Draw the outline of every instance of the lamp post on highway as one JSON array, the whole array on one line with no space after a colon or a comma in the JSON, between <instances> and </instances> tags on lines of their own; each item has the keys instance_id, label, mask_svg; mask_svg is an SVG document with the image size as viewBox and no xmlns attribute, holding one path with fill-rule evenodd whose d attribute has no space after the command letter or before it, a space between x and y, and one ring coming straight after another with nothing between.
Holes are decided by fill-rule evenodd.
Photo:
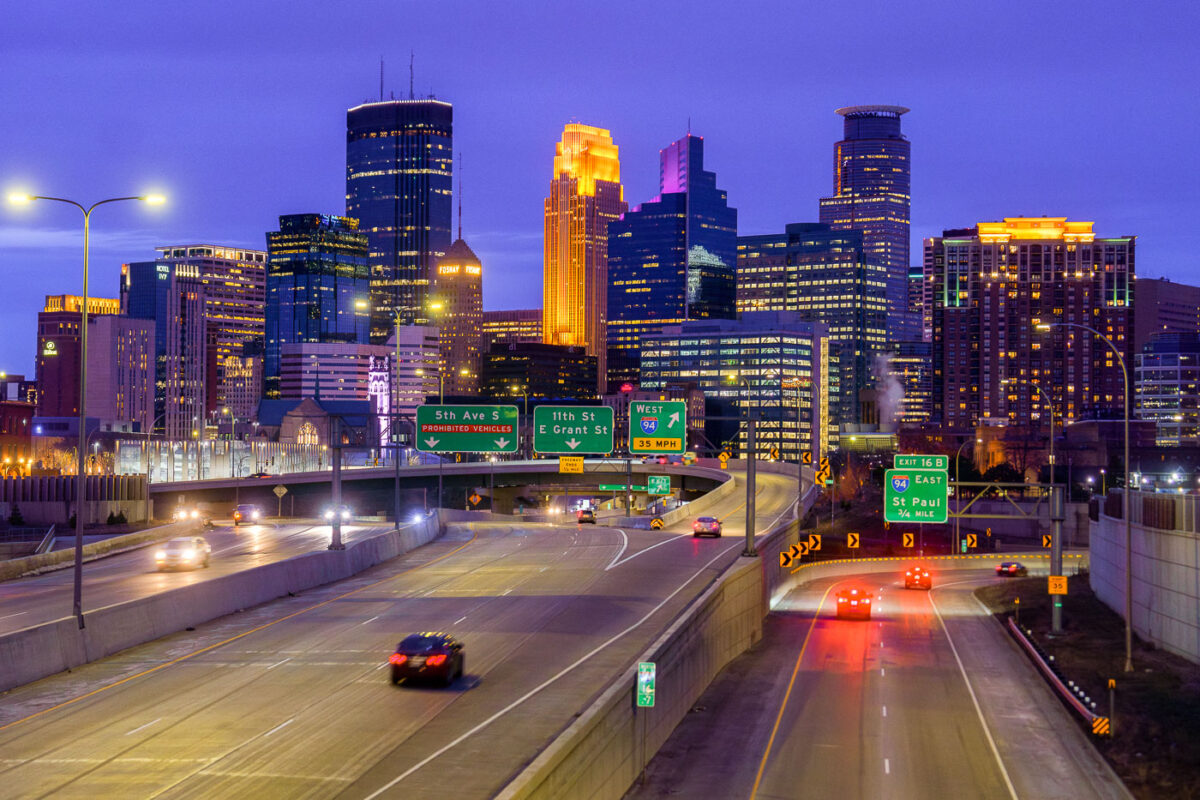
<instances>
[{"instance_id":1,"label":"lamp post on highway","mask_svg":"<svg viewBox=\"0 0 1200 800\"><path fill-rule=\"evenodd\" d=\"M84 503L86 496L86 402L90 240L90 217L94 210L101 205L127 201L140 201L155 205L165 202L163 195L153 194L103 199L87 206L70 199L20 193L9 194L9 203L22 205L41 200L63 203L77 208L83 215L84 249L83 256L83 286L80 329L80 364L79 419L76 485L76 537L75 545L73 613L81 630L84 626L82 607L82 563Z\"/></svg>"},{"instance_id":2,"label":"lamp post on highway","mask_svg":"<svg viewBox=\"0 0 1200 800\"><path fill-rule=\"evenodd\" d=\"M514 395L520 393L523 399L523 418L528 425L528 391L529 387L527 383L518 387L515 383L509 389ZM530 457L529 450L529 436L527 431L523 439L522 453L527 460Z\"/></svg>"},{"instance_id":3,"label":"lamp post on highway","mask_svg":"<svg viewBox=\"0 0 1200 800\"><path fill-rule=\"evenodd\" d=\"M755 541L756 448L755 436L756 430L756 420L749 407L750 386L748 380L737 373L729 375L729 380L746 389L747 396L746 411L746 453L747 473L746 502L745 545L741 555L745 557L758 557Z\"/></svg>"},{"instance_id":4,"label":"lamp post on highway","mask_svg":"<svg viewBox=\"0 0 1200 800\"><path fill-rule=\"evenodd\" d=\"M961 507L961 494L957 494L961 489L956 485L956 500L955 505L956 509L955 524L955 531L954 554L961 550L960 523L958 512ZM960 479L959 461L963 448L968 444L972 443L970 439L963 441L958 448L955 455L955 483L958 484ZM974 438L974 444L982 444L982 438Z\"/></svg>"},{"instance_id":5,"label":"lamp post on highway","mask_svg":"<svg viewBox=\"0 0 1200 800\"><path fill-rule=\"evenodd\" d=\"M1129 403L1130 398L1128 370L1122 353L1110 338L1094 328L1078 323L1057 322L1059 323L1039 324L1034 327L1040 332L1047 332L1056 327L1073 327L1088 331L1105 342L1115 355L1121 368L1123 380L1124 436L1124 492L1122 510L1125 526L1125 552L1126 564L1124 608L1125 624L1125 657L1124 672L1133 672L1132 654L1132 563L1131 488L1130 484Z\"/></svg>"}]
</instances>

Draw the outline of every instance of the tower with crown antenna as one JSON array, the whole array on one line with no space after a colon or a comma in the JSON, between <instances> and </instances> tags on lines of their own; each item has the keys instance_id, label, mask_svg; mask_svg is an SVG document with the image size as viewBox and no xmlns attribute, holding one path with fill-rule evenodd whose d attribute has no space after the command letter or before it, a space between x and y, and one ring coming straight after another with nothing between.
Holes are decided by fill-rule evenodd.
<instances>
[{"instance_id":1,"label":"tower with crown antenna","mask_svg":"<svg viewBox=\"0 0 1200 800\"><path fill-rule=\"evenodd\" d=\"M459 154L458 236L438 262L431 302L433 322L440 330L440 369L445 378L446 395L469 396L478 394L481 363L482 325L482 263L462 236L462 158Z\"/></svg>"}]
</instances>

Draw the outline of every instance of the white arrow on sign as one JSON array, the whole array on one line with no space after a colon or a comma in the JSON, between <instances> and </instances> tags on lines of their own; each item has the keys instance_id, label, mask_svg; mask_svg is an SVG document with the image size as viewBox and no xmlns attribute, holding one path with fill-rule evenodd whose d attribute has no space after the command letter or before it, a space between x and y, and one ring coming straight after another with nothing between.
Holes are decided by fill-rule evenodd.
<instances>
[{"instance_id":1,"label":"white arrow on sign","mask_svg":"<svg viewBox=\"0 0 1200 800\"><path fill-rule=\"evenodd\" d=\"M425 443L432 449L439 441L439 439L432 437L430 437L425 440Z\"/></svg>"},{"instance_id":2,"label":"white arrow on sign","mask_svg":"<svg viewBox=\"0 0 1200 800\"><path fill-rule=\"evenodd\" d=\"M574 450L582 442L572 439L570 440L566 440L565 443L570 449Z\"/></svg>"},{"instance_id":3,"label":"white arrow on sign","mask_svg":"<svg viewBox=\"0 0 1200 800\"><path fill-rule=\"evenodd\" d=\"M669 424L672 426L677 425L679 421L679 416L680 416L678 412L669 415Z\"/></svg>"},{"instance_id":4,"label":"white arrow on sign","mask_svg":"<svg viewBox=\"0 0 1200 800\"><path fill-rule=\"evenodd\" d=\"M495 444L496 444L498 448L502 449L506 448L506 447L509 442L510 441L504 438L495 440Z\"/></svg>"}]
</instances>

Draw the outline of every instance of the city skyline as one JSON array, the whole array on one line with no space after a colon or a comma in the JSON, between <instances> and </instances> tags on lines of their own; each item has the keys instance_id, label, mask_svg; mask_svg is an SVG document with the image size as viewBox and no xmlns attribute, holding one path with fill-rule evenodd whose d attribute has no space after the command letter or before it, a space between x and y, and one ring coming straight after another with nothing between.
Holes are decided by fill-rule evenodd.
<instances>
[{"instance_id":1,"label":"city skyline","mask_svg":"<svg viewBox=\"0 0 1200 800\"><path fill-rule=\"evenodd\" d=\"M1188 281L1190 249L1174 218L1196 210L1195 174L1200 168L1185 139L1199 111L1167 102L1173 93L1158 76L1192 72L1198 56L1183 47L1187 25L1157 26L1152 15L1114 4L1046 10L1045 25L1026 32L1019 14L1001 19L970 8L950 19L932 5L900 7L855 24L864 55L852 72L831 70L837 47L813 35L803 59L781 45L791 36L766 11L697 6L695 39L712 47L740 47L738 64L691 54L683 37L667 35L672 16L666 8L626 25L632 6L606 7L594 24L622 30L622 45L588 46L580 55L582 66L608 70L602 82L550 80L535 55L499 43L560 35L570 24L524 8L498 13L476 4L453 14L419 7L405 11L406 37L399 42L378 23L400 12L367 3L328 27L333 11L314 4L284 31L262 38L270 13L231 6L228 15L163 10L136 4L123 20L89 8L63 22L35 12L14 19L1 63L23 79L5 88L7 104L23 111L1 122L0 184L91 200L156 185L171 197L165 208L111 208L95 218L92 283L98 295L115 295L120 263L151 258L155 247L177 241L211 241L260 250L279 215L317 210L334 214L345 205L345 109L380 98L380 55L385 61L383 96L407 97L409 54L414 52L416 95L435 94L455 106L455 146L472 166L466 179L465 234L489 269L484 288L485 309L528 307L521 292L539 278L545 151L571 118L611 129L628 167L622 175L630 203L642 202L656 193L655 153L690 128L703 137L745 234L767 233L813 215L814 204L829 192L829 152L842 133L835 108L861 103L900 103L914 110L905 116L904 133L914 143L911 262L920 263L919 242L946 229L1017 213L1092 219L1107 231L1140 235L1143 275ZM41 206L0 214L0 267L32 275L16 282L2 321L19 334L0 347L0 366L32 374L30 351L39 301L46 293L79 293L81 234L66 210ZM1099 55L1086 42L1117 24L1157 44L1128 55ZM641 77L677 61L693 72L671 97L659 96ZM946 34L903 55L874 53L869 45L920 33L932 23ZM1095 120L1102 102L1120 95L1132 126L1099 126ZM999 44L1018 34L1048 56L1033 65ZM969 45L965 33L985 21L993 34L983 45ZM833 12L816 9L806 21L816 28L836 24ZM1169 175L1154 153L1180 153ZM62 38L79 39L79 54L64 58ZM1086 73L1089 79L1065 94L1060 85ZM961 61L952 75L938 68L948 57ZM1050 32L1058 24L1076 33L1063 41ZM283 80L304 65L310 80ZM156 75L146 73L147 54L154 56ZM613 56L638 52L627 66Z\"/></svg>"}]
</instances>

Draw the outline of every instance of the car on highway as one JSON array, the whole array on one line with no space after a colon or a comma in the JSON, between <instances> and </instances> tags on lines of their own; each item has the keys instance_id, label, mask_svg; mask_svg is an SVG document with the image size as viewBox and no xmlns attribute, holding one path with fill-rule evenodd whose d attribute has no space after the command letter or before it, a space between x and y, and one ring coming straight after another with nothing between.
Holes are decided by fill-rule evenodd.
<instances>
[{"instance_id":1,"label":"car on highway","mask_svg":"<svg viewBox=\"0 0 1200 800\"><path fill-rule=\"evenodd\" d=\"M689 451L684 453L682 459L683 465L695 465L697 462L697 453Z\"/></svg>"},{"instance_id":2,"label":"car on highway","mask_svg":"<svg viewBox=\"0 0 1200 800\"><path fill-rule=\"evenodd\" d=\"M706 534L720 538L722 534L721 524L718 518L710 516L702 516L697 518L693 524L693 537L696 538Z\"/></svg>"},{"instance_id":3,"label":"car on highway","mask_svg":"<svg viewBox=\"0 0 1200 800\"><path fill-rule=\"evenodd\" d=\"M235 509L233 513L233 520L235 528L241 524L255 524L261 519L261 512L259 508L252 504L239 504Z\"/></svg>"},{"instance_id":4,"label":"car on highway","mask_svg":"<svg viewBox=\"0 0 1200 800\"><path fill-rule=\"evenodd\" d=\"M931 575L927 568L920 566L913 566L906 570L904 580L904 589L914 588L932 589Z\"/></svg>"},{"instance_id":5,"label":"car on highway","mask_svg":"<svg viewBox=\"0 0 1200 800\"><path fill-rule=\"evenodd\" d=\"M871 594L864 589L854 588L840 590L836 595L836 615L837 619L850 618L856 618L869 620L871 615Z\"/></svg>"},{"instance_id":6,"label":"car on highway","mask_svg":"<svg viewBox=\"0 0 1200 800\"><path fill-rule=\"evenodd\" d=\"M195 507L181 506L176 507L172 514L172 520L175 522L182 522L190 520L200 521L201 517L201 513L199 509Z\"/></svg>"},{"instance_id":7,"label":"car on highway","mask_svg":"<svg viewBox=\"0 0 1200 800\"><path fill-rule=\"evenodd\" d=\"M577 523L581 524L586 523L596 524L596 520L594 510L590 508L579 509L577 513Z\"/></svg>"},{"instance_id":8,"label":"car on highway","mask_svg":"<svg viewBox=\"0 0 1200 800\"><path fill-rule=\"evenodd\" d=\"M270 474L266 472L256 472L246 476L251 479L256 479L269 478Z\"/></svg>"},{"instance_id":9,"label":"car on highway","mask_svg":"<svg viewBox=\"0 0 1200 800\"><path fill-rule=\"evenodd\" d=\"M167 540L155 553L156 568L160 571L171 569L193 569L209 566L211 555L211 547L203 537L178 537Z\"/></svg>"},{"instance_id":10,"label":"car on highway","mask_svg":"<svg viewBox=\"0 0 1200 800\"><path fill-rule=\"evenodd\" d=\"M1024 577L1028 575L1028 570L1024 565L1018 562L1004 562L996 566L996 572L998 576L1013 577Z\"/></svg>"},{"instance_id":11,"label":"car on highway","mask_svg":"<svg viewBox=\"0 0 1200 800\"><path fill-rule=\"evenodd\" d=\"M402 640L389 658L392 684L398 684L403 680L435 680L447 686L463 675L465 660L463 644L446 632L423 632L410 635Z\"/></svg>"},{"instance_id":12,"label":"car on highway","mask_svg":"<svg viewBox=\"0 0 1200 800\"><path fill-rule=\"evenodd\" d=\"M339 518L343 523L353 519L353 513L349 506L343 504L337 508ZM323 515L326 520L331 522L334 520L335 512L335 508L327 508Z\"/></svg>"}]
</instances>

